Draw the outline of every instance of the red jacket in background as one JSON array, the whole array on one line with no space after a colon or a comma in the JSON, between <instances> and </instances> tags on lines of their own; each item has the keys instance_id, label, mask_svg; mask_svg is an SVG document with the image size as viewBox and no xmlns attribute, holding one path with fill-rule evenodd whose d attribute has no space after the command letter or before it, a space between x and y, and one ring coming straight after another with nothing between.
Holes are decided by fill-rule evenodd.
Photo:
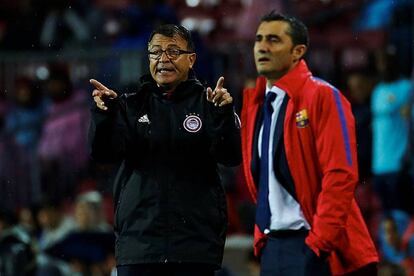
<instances>
[{"instance_id":1,"label":"red jacket in background","mask_svg":"<svg viewBox=\"0 0 414 276\"><path fill-rule=\"evenodd\" d=\"M330 253L329 259L332 273L335 275L348 273L372 262L378 262L378 256L375 248L354 197L354 191L358 180L355 131L354 120L349 103L338 90L322 80L314 78L308 69L306 63L302 59L296 67L273 84L286 92L290 99L287 105L284 126L284 143L288 165L293 179L298 201L305 217L312 227L306 240L306 244L317 254L322 250ZM256 117L264 99L266 81L264 77L258 77L255 88L244 89L242 115L242 143L243 163L247 185L254 200L257 196L257 185L254 181L251 169L253 140ZM255 253L258 254L266 241L266 237L255 225Z\"/></svg>"}]
</instances>

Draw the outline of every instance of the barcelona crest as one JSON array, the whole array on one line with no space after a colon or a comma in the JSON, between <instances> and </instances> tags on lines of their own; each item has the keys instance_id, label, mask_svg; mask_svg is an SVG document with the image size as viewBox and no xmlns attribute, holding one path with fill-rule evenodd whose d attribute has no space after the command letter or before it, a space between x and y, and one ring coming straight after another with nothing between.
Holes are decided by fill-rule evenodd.
<instances>
[{"instance_id":1,"label":"barcelona crest","mask_svg":"<svg viewBox=\"0 0 414 276\"><path fill-rule=\"evenodd\" d=\"M309 121L306 108L296 113L296 126L299 128L304 128L308 126L309 125Z\"/></svg>"}]
</instances>

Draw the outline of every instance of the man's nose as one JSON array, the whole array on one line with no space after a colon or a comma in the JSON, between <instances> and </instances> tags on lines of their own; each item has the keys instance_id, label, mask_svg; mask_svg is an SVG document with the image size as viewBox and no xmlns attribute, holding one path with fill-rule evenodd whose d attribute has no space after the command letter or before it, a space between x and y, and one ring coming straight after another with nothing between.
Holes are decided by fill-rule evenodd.
<instances>
[{"instance_id":1,"label":"man's nose","mask_svg":"<svg viewBox=\"0 0 414 276\"><path fill-rule=\"evenodd\" d=\"M267 53L268 52L268 48L267 48L262 47L258 49L258 52L261 53Z\"/></svg>"},{"instance_id":2,"label":"man's nose","mask_svg":"<svg viewBox=\"0 0 414 276\"><path fill-rule=\"evenodd\" d=\"M256 42L256 50L260 53L265 53L269 51L269 48L267 43L265 42Z\"/></svg>"},{"instance_id":3,"label":"man's nose","mask_svg":"<svg viewBox=\"0 0 414 276\"><path fill-rule=\"evenodd\" d=\"M167 51L163 51L161 54L160 58L159 60L163 62L170 61L170 60L166 52Z\"/></svg>"}]
</instances>

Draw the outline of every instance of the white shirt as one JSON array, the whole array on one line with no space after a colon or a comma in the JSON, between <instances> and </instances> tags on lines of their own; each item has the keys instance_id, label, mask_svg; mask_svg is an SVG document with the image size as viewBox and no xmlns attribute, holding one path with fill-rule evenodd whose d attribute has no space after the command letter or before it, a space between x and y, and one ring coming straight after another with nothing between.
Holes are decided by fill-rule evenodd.
<instances>
[{"instance_id":1,"label":"white shirt","mask_svg":"<svg viewBox=\"0 0 414 276\"><path fill-rule=\"evenodd\" d=\"M270 229L265 229L264 233L266 234L271 230L296 230L305 227L306 229L310 229L310 225L305 218L299 204L285 189L276 178L273 168L274 157L272 153L275 129L278 116L284 97L286 93L282 90L275 86L270 88L268 87L265 93L273 92L277 94L276 98L272 103L273 109L269 143L269 189L269 201L271 216ZM262 125L261 127L258 140L258 149L259 157L261 157L261 147L263 127Z\"/></svg>"}]
</instances>

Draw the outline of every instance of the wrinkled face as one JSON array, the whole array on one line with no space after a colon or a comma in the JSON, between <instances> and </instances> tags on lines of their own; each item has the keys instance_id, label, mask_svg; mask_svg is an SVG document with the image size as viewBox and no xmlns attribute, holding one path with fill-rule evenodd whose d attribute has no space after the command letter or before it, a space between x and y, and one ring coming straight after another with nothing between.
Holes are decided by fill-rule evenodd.
<instances>
[{"instance_id":1,"label":"wrinkled face","mask_svg":"<svg viewBox=\"0 0 414 276\"><path fill-rule=\"evenodd\" d=\"M254 47L254 56L257 70L259 74L264 76L269 80L277 80L295 66L306 50L306 45L298 45L294 46L291 38L288 33L289 28L290 28L288 23L283 21L271 21L269 22L263 22L260 24L256 33L256 39Z\"/></svg>"},{"instance_id":2,"label":"wrinkled face","mask_svg":"<svg viewBox=\"0 0 414 276\"><path fill-rule=\"evenodd\" d=\"M158 85L162 87L167 91L173 91L178 85L180 83L188 78L189 70L193 67L196 57L196 53L183 53L177 56L170 57L166 52L163 52L159 58L154 58L149 55L149 66L151 75ZM155 34L149 44L148 48L148 52L164 51L168 49L187 51L187 43L184 39L177 35L173 37L169 37L159 34Z\"/></svg>"}]
</instances>

